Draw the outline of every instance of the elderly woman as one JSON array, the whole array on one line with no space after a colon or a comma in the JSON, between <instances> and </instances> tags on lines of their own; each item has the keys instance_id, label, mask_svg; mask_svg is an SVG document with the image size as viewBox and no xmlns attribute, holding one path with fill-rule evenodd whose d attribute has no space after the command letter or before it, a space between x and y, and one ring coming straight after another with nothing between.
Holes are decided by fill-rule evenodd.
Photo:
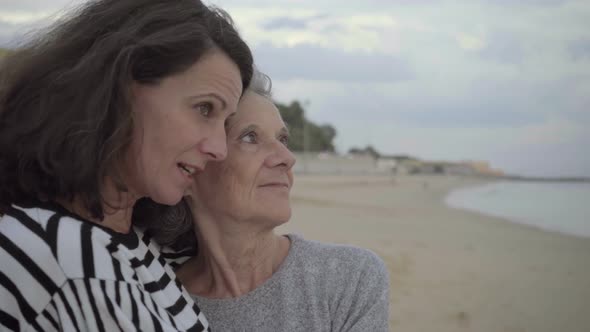
<instances>
[{"instance_id":1,"label":"elderly woman","mask_svg":"<svg viewBox=\"0 0 590 332\"><path fill-rule=\"evenodd\" d=\"M157 245L148 236L131 228L132 207L137 199L146 196L161 204L177 204L209 161L222 161L226 155L225 121L236 112L242 89L248 86L252 71L251 52L223 13L211 9L196 0L94 0L2 61L0 88L0 216L0 330L73 331L147 331L208 330L208 322L160 255Z\"/></svg>"},{"instance_id":2,"label":"elderly woman","mask_svg":"<svg viewBox=\"0 0 590 332\"><path fill-rule=\"evenodd\" d=\"M192 235L193 245L199 244L197 253L177 269L177 275L205 313L214 329L226 331L386 331L388 327L388 275L382 260L370 251L350 246L325 244L307 240L297 235L277 235L274 229L289 220L291 215L289 197L293 182L292 168L296 160L288 147L289 132L265 89L261 89L260 76L255 75L251 88L241 100L238 113L227 121L228 157L223 161L209 163L204 172L196 176L188 202L193 212L194 227L176 241L172 230L180 231L189 228L191 215L178 209L143 209L143 213L162 216L168 223L158 223L157 235L168 244L189 243Z\"/></svg>"}]
</instances>

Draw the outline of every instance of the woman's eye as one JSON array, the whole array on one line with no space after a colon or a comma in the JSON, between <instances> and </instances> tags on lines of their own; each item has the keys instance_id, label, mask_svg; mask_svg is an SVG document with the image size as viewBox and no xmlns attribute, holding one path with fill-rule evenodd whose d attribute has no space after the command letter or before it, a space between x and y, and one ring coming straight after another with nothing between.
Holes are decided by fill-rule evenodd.
<instances>
[{"instance_id":1,"label":"woman's eye","mask_svg":"<svg viewBox=\"0 0 590 332\"><path fill-rule=\"evenodd\" d=\"M201 104L197 104L195 107L203 117L209 117L210 116L212 111L213 111L213 105L210 103L199 103Z\"/></svg>"},{"instance_id":2,"label":"woman's eye","mask_svg":"<svg viewBox=\"0 0 590 332\"><path fill-rule=\"evenodd\" d=\"M242 142L253 144L257 143L257 138L256 133L252 132L250 132L240 138Z\"/></svg>"}]
</instances>

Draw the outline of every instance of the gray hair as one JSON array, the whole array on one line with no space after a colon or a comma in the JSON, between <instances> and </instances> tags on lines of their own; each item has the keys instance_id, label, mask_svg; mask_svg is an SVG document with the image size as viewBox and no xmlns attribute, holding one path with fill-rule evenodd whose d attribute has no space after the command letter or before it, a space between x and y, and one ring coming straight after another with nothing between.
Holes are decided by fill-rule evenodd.
<instances>
[{"instance_id":1,"label":"gray hair","mask_svg":"<svg viewBox=\"0 0 590 332\"><path fill-rule=\"evenodd\" d=\"M134 225L141 227L161 245L166 246L178 251L188 249L198 250L198 245L194 230L194 221L192 211L187 201L188 198L183 198L178 204L171 206L159 204L153 201L149 198L141 198L135 205L133 209L132 220ZM272 82L269 76L255 69L248 90L271 100L272 94Z\"/></svg>"},{"instance_id":2,"label":"gray hair","mask_svg":"<svg viewBox=\"0 0 590 332\"><path fill-rule=\"evenodd\" d=\"M260 71L256 68L254 68L253 75L249 85L248 90L266 98L272 99L272 81L269 76Z\"/></svg>"}]
</instances>

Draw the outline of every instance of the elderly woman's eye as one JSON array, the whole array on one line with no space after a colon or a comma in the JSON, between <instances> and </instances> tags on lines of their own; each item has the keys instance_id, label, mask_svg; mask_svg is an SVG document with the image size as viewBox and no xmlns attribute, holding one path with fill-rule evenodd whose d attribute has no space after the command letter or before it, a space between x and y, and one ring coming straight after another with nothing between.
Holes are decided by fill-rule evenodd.
<instances>
[{"instance_id":1,"label":"elderly woman's eye","mask_svg":"<svg viewBox=\"0 0 590 332\"><path fill-rule=\"evenodd\" d=\"M289 137L287 136L281 136L279 139L281 143L285 145L286 146L288 146L289 142Z\"/></svg>"},{"instance_id":2,"label":"elderly woman's eye","mask_svg":"<svg viewBox=\"0 0 590 332\"><path fill-rule=\"evenodd\" d=\"M253 144L257 143L257 136L255 132L250 132L240 137L240 140L243 142Z\"/></svg>"},{"instance_id":3,"label":"elderly woman's eye","mask_svg":"<svg viewBox=\"0 0 590 332\"><path fill-rule=\"evenodd\" d=\"M212 104L208 102L204 102L206 103L202 103L195 105L195 109L203 116L205 117L209 117L213 111L213 104Z\"/></svg>"}]
</instances>

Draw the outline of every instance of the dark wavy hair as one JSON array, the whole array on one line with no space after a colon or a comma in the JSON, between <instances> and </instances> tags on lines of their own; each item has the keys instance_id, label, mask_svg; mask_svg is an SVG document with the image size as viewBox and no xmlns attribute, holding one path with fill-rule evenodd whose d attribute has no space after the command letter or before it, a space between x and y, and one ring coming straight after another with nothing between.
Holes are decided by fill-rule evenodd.
<instances>
[{"instance_id":1,"label":"dark wavy hair","mask_svg":"<svg viewBox=\"0 0 590 332\"><path fill-rule=\"evenodd\" d=\"M92 216L101 220L104 216L101 184L107 176L111 177L120 191L126 190L122 180L120 166L131 140L133 124L131 113L130 87L133 82L155 86L164 78L184 71L213 49L218 49L227 54L240 70L244 90L248 87L252 76L252 55L250 49L240 37L228 15L221 10L209 7L197 0L101 0L90 2L76 9L45 32L28 42L0 62L0 214L11 204L29 206L41 201L78 198Z\"/></svg>"},{"instance_id":2,"label":"dark wavy hair","mask_svg":"<svg viewBox=\"0 0 590 332\"><path fill-rule=\"evenodd\" d=\"M184 198L176 205L170 206L159 204L148 198L142 198L136 202L133 211L132 220L133 224L144 228L160 245L167 246L179 251L187 249L194 253L198 250L198 245L194 229L194 219L192 211L187 201L188 198ZM267 98L271 100L272 81L268 76L254 68L254 72L251 83L248 89L252 92Z\"/></svg>"}]
</instances>

